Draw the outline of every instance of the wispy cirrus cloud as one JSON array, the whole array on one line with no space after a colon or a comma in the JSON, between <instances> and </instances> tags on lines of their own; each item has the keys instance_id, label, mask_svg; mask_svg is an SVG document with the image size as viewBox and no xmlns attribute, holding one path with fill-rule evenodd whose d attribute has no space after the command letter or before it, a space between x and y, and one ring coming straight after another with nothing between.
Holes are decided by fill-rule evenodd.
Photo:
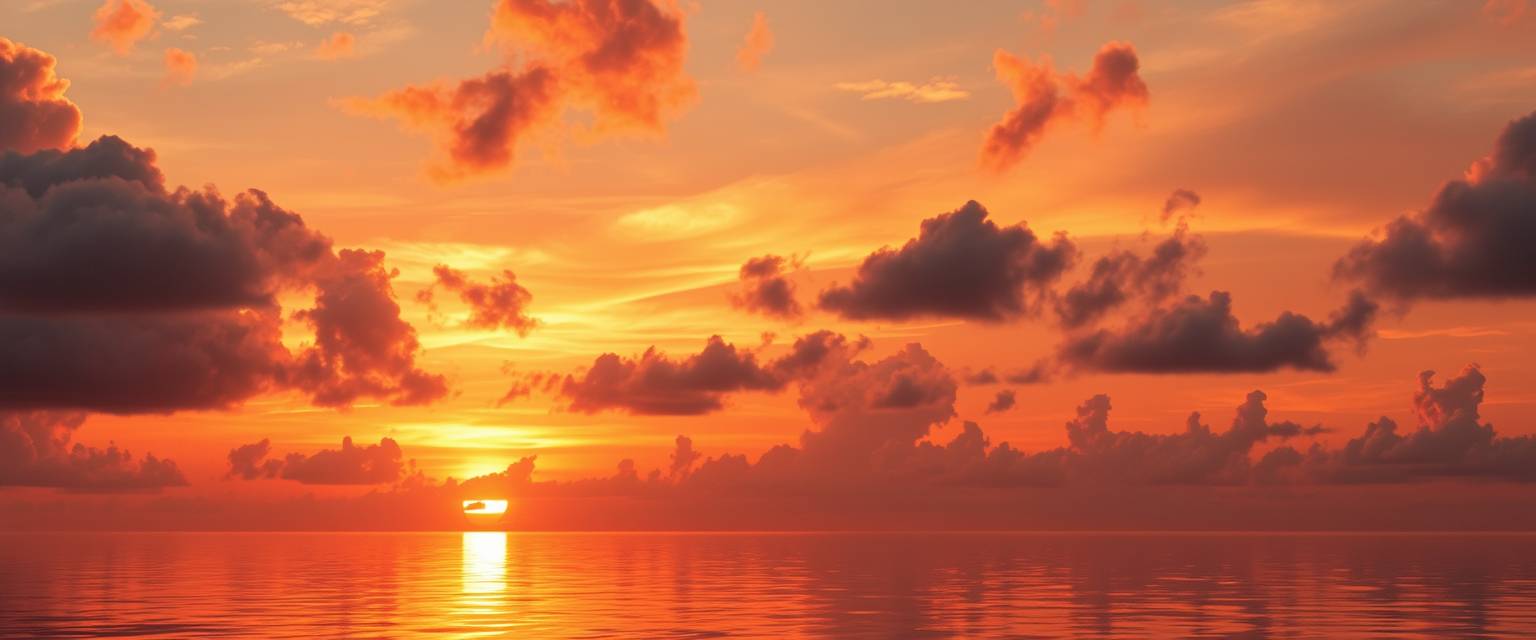
<instances>
[{"instance_id":1,"label":"wispy cirrus cloud","mask_svg":"<svg viewBox=\"0 0 1536 640\"><path fill-rule=\"evenodd\" d=\"M939 103L969 99L971 94L953 81L941 79L933 79L920 83L875 79L866 81L837 83L834 87L841 91L860 94L862 100L875 100L894 99L917 103Z\"/></svg>"}]
</instances>

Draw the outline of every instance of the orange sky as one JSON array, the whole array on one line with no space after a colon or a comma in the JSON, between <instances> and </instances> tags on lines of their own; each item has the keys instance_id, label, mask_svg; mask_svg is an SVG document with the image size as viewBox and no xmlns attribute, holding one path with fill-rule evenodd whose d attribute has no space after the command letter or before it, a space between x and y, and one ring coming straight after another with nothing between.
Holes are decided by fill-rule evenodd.
<instances>
[{"instance_id":1,"label":"orange sky","mask_svg":"<svg viewBox=\"0 0 1536 640\"><path fill-rule=\"evenodd\" d=\"M1385 415L1405 433L1428 423L1413 403L1420 370L1437 370L1436 386L1475 363L1487 381L1474 424L1493 424L1501 439L1536 434L1535 286L1528 259L1427 274L1425 289L1393 288L1385 251L1355 276L1334 274L1341 257L1400 215L1426 216L1447 180L1490 192L1507 183L1516 195L1477 201L1520 220L1490 240L1532 241L1534 167L1506 126L1536 109L1536 8L1517 2L1031 2L672 2L664 0L519 0L437 3L420 0L21 0L0 5L0 37L52 57L82 120L71 141L0 141L19 154L83 146L106 134L154 151L167 187L215 185L226 198L257 188L337 248L382 250L381 274L419 344L409 367L446 383L442 396L402 405L383 392L328 403L296 373L213 408L160 405L144 411L99 406L80 388L47 398L19 386L0 411L86 411L83 425L61 430L73 442L172 459L187 483L150 493L157 499L271 500L390 491L407 471L336 486L281 479L230 479L232 448L269 439L271 461L390 438L431 482L501 472L524 456L537 456L536 482L608 477L622 458L666 476L679 433L705 456L761 454L837 423L810 405L816 394L852 379L774 372L755 383L696 382L720 407L653 416L622 400L583 409L574 388L603 353L636 359L649 348L680 361L717 335L767 368L790 352L797 337L824 330L869 343L846 357L871 368L918 342L953 382L952 413L924 423L923 442L947 443L975 420L992 443L1032 452L1070 446L1062 428L1095 393L1113 397L1112 430L1176 435L1192 410L1219 433L1251 390L1264 390L1270 419L1328 428L1286 443L1337 450ZM970 247L894 275L903 312L853 312L817 296L855 282L867 255L917 239L922 225L971 201L1005 232L1024 223L1042 249L1065 232L1078 258L1057 274L1019 276L1026 304L988 316L944 302L992 274L957 275ZM1273 364L1128 371L1064 355L1065 345L1096 330L1144 336L1134 325L1213 291L1225 291L1244 330L1292 311L1313 320L1330 366L1295 366L1306 358L1287 351ZM1094 261L1124 249L1144 257L1183 220L1203 251L1160 297L1131 279L1129 299L1081 328L1058 319L1061 295L1090 278ZM272 272L281 316L282 345L296 354L318 340L306 310L336 274ZM780 255L800 313L789 317L746 308L742 264L764 255ZM20 513L75 501L149 499L1 476L0 502ZM59 313L2 282L65 273L69 265L1 262L0 313L58 323ZM465 293L508 272L530 297L510 301L511 318L477 316ZM1367 331L1327 324L1358 286L1380 307ZM1039 383L966 384L973 373L1021 371L1039 362L1055 373ZM108 328L135 317L85 293L62 304L98 312ZM509 389L533 374L574 376L504 402ZM1486 178L1467 169L1503 146L1516 150ZM1159 220L1170 194L1183 188L1199 199ZM36 91L6 88L6 99L31 110ZM459 271L467 286L437 281L436 265ZM1002 390L1014 392L1012 407L988 412ZM1245 451L1256 462L1277 441Z\"/></svg>"}]
</instances>

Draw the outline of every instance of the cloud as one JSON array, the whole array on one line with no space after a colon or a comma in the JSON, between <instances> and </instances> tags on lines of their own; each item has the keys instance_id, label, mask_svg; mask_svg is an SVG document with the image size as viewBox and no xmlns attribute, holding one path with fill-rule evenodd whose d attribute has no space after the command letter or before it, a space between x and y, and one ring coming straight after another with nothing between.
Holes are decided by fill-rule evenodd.
<instances>
[{"instance_id":1,"label":"cloud","mask_svg":"<svg viewBox=\"0 0 1536 640\"><path fill-rule=\"evenodd\" d=\"M1405 302L1426 299L1500 299L1536 297L1536 254L1529 249L1536 244L1536 112L1509 123L1500 136L1492 153L1472 165L1464 178L1445 183L1425 210L1395 219L1379 234L1356 245L1334 265L1335 278L1357 282L1372 293Z\"/></svg>"},{"instance_id":2,"label":"cloud","mask_svg":"<svg viewBox=\"0 0 1536 640\"><path fill-rule=\"evenodd\" d=\"M353 57L356 53L356 37L352 34L341 30L333 33L316 46L314 54L318 59L331 60Z\"/></svg>"},{"instance_id":3,"label":"cloud","mask_svg":"<svg viewBox=\"0 0 1536 640\"><path fill-rule=\"evenodd\" d=\"M561 383L560 394L569 400L568 410L583 413L617 410L640 415L697 415L720 410L726 394L744 391L780 391L792 380L811 375L827 362L863 348L862 342L851 343L841 335L821 331L798 338L788 354L772 361L760 362L756 353L740 349L716 336L710 338L700 353L676 360L652 348L637 358L627 358L611 353L601 354L581 376L567 375Z\"/></svg>"},{"instance_id":4,"label":"cloud","mask_svg":"<svg viewBox=\"0 0 1536 640\"><path fill-rule=\"evenodd\" d=\"M417 297L419 301L430 304L433 298L433 289L438 286L458 294L461 301L471 308L470 316L463 322L465 326L484 329L506 328L524 336L540 324L538 320L527 315L525 310L532 300L532 294L518 283L515 274L510 270L503 270L501 274L493 276L489 284L474 283L465 274L446 265L437 265L432 269L436 280L432 286L419 292Z\"/></svg>"},{"instance_id":5,"label":"cloud","mask_svg":"<svg viewBox=\"0 0 1536 640\"><path fill-rule=\"evenodd\" d=\"M1149 99L1148 88L1138 74L1139 62L1134 47L1130 43L1109 42L1098 51L1087 74L1081 77L1071 74L1057 74L1048 57L1035 64L1000 49L994 53L994 65L999 79L1012 88L1017 104L986 135L981 154L981 164L995 171L1006 170L1021 160L1049 129L1060 122L1076 119L1085 119L1097 130L1111 111L1145 106Z\"/></svg>"},{"instance_id":6,"label":"cloud","mask_svg":"<svg viewBox=\"0 0 1536 640\"><path fill-rule=\"evenodd\" d=\"M318 27L337 23L358 26L367 25L381 16L389 4L389 0L277 0L272 6L290 17L312 27Z\"/></svg>"},{"instance_id":7,"label":"cloud","mask_svg":"<svg viewBox=\"0 0 1536 640\"><path fill-rule=\"evenodd\" d=\"M88 492L151 490L188 484L186 479L173 461L158 458L150 454L136 461L129 451L120 449L114 444L103 450L78 443L71 444L73 434L86 419L83 413L42 411L30 412L0 411L0 486L46 487Z\"/></svg>"},{"instance_id":8,"label":"cloud","mask_svg":"<svg viewBox=\"0 0 1536 640\"><path fill-rule=\"evenodd\" d=\"M1014 391L1010 390L999 390L992 401L988 405L985 410L985 414L991 414L1005 412L1011 410L1016 404L1016 395Z\"/></svg>"},{"instance_id":9,"label":"cloud","mask_svg":"<svg viewBox=\"0 0 1536 640\"><path fill-rule=\"evenodd\" d=\"M787 276L788 269L799 264L782 256L770 255L750 259L742 265L739 271L741 290L730 294L730 301L734 307L776 318L791 320L801 318L805 312L796 298L796 286Z\"/></svg>"},{"instance_id":10,"label":"cloud","mask_svg":"<svg viewBox=\"0 0 1536 640\"><path fill-rule=\"evenodd\" d=\"M393 483L401 479L405 470L400 446L391 438L382 438L377 445L355 446L351 437L345 437L339 450L324 449L309 455L291 453L279 460L265 458L270 452L270 441L266 439L254 444L240 446L230 451L228 458L230 465L229 477L248 480L280 478L315 485L356 485Z\"/></svg>"},{"instance_id":11,"label":"cloud","mask_svg":"<svg viewBox=\"0 0 1536 640\"><path fill-rule=\"evenodd\" d=\"M1171 193L1165 201L1160 214L1160 220L1165 223L1176 214L1187 211L1192 211L1201 204L1201 197L1193 191L1180 188Z\"/></svg>"},{"instance_id":12,"label":"cloud","mask_svg":"<svg viewBox=\"0 0 1536 640\"><path fill-rule=\"evenodd\" d=\"M64 95L70 83L55 76L55 58L47 53L0 37L0 153L7 150L27 154L44 149L72 147L82 125L82 117L78 108Z\"/></svg>"},{"instance_id":13,"label":"cloud","mask_svg":"<svg viewBox=\"0 0 1536 640\"><path fill-rule=\"evenodd\" d=\"M736 58L738 65L742 70L750 72L757 70L761 63L763 57L774 48L774 35L770 29L764 12L759 11L754 14L752 26L738 49Z\"/></svg>"},{"instance_id":14,"label":"cloud","mask_svg":"<svg viewBox=\"0 0 1536 640\"><path fill-rule=\"evenodd\" d=\"M1088 280L1074 285L1055 301L1057 315L1064 328L1075 329L1094 323L1111 311L1136 298L1153 305L1179 292L1185 280L1206 252L1206 246L1201 238L1189 234L1186 226L1180 225L1173 234L1153 247L1149 256L1143 257L1131 251L1117 250L1097 259L1092 266Z\"/></svg>"},{"instance_id":15,"label":"cloud","mask_svg":"<svg viewBox=\"0 0 1536 640\"><path fill-rule=\"evenodd\" d=\"M160 26L169 31L185 31L198 25L202 24L202 20L194 14L183 14L173 16L163 21Z\"/></svg>"},{"instance_id":16,"label":"cloud","mask_svg":"<svg viewBox=\"0 0 1536 640\"><path fill-rule=\"evenodd\" d=\"M79 409L125 413L162 413L185 409L226 409L267 390L300 389L319 405L343 406L362 396L409 404L427 402L446 394L445 380L416 368L416 332L400 319L380 253L332 249L331 240L308 228L301 218L254 189L227 201L215 190L166 189L153 153L108 135L81 149L0 155L0 307L0 406L31 409ZM315 305L294 315L315 330L315 342L291 352L282 342L283 313L276 300L283 292L314 293Z\"/></svg>"},{"instance_id":17,"label":"cloud","mask_svg":"<svg viewBox=\"0 0 1536 640\"><path fill-rule=\"evenodd\" d=\"M1007 227L997 227L983 206L971 200L959 209L922 221L920 235L897 250L886 247L864 258L853 281L845 286L834 286L820 293L818 306L848 319L903 320L924 317L948 317L997 322L1035 313L1049 293L1049 287L1074 263L1078 252L1073 244L1060 234L1046 245L1022 223Z\"/></svg>"},{"instance_id":18,"label":"cloud","mask_svg":"<svg viewBox=\"0 0 1536 640\"><path fill-rule=\"evenodd\" d=\"M1266 372L1288 367L1300 370L1330 372L1336 368L1325 343L1337 340L1353 340L1363 345L1378 307L1358 292L1352 293L1348 303L1323 324L1287 310L1274 320L1244 330L1231 310L1231 296L1227 292L1213 291L1207 299L1192 295L1169 307L1156 308L1133 320L1116 332L1104 330L1069 338L1059 347L1058 359L1072 368L1111 372L1168 373L1223 372Z\"/></svg>"},{"instance_id":19,"label":"cloud","mask_svg":"<svg viewBox=\"0 0 1536 640\"><path fill-rule=\"evenodd\" d=\"M834 87L841 91L860 94L863 100L899 99L917 103L937 103L968 99L971 95L952 80L934 79L919 84L905 81L888 81L876 79L862 82L839 82Z\"/></svg>"},{"instance_id":20,"label":"cloud","mask_svg":"<svg viewBox=\"0 0 1536 640\"><path fill-rule=\"evenodd\" d=\"M486 41L504 46L523 65L493 70L479 77L422 87L409 86L373 99L351 99L343 103L353 113L398 119L437 138L444 155L429 166L430 175L450 181L503 168L511 164L520 139L554 122L569 108L590 110L597 131L662 132L665 122L694 97L694 84L683 71L686 45L682 13L647 0L574 0L566 2L547 0L502 0L496 4Z\"/></svg>"},{"instance_id":21,"label":"cloud","mask_svg":"<svg viewBox=\"0 0 1536 640\"><path fill-rule=\"evenodd\" d=\"M119 55L126 55L132 51L136 43L151 35L161 14L146 0L105 0L94 14L95 25L90 35L92 39L107 44Z\"/></svg>"},{"instance_id":22,"label":"cloud","mask_svg":"<svg viewBox=\"0 0 1536 640\"><path fill-rule=\"evenodd\" d=\"M163 80L163 85L189 85L195 77L198 69L198 60L194 54L172 47L165 50L164 61L166 71Z\"/></svg>"}]
</instances>

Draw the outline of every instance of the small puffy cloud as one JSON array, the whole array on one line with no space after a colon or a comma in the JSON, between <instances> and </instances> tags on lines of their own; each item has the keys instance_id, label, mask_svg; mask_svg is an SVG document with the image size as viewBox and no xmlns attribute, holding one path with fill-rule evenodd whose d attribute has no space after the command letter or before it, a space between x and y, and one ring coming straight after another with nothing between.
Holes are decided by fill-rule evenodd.
<instances>
[{"instance_id":1,"label":"small puffy cloud","mask_svg":"<svg viewBox=\"0 0 1536 640\"><path fill-rule=\"evenodd\" d=\"M982 165L997 171L1006 170L1018 162L1035 146L1048 130L1058 123L1075 119L1087 120L1096 130L1101 127L1108 114L1115 110L1145 106L1150 98L1148 88L1139 75L1139 62L1133 46L1129 43L1109 42L1097 52L1087 75L1057 74L1047 57L1037 64L1002 50L995 51L994 64L999 79L1010 86L1017 103L986 135L981 154Z\"/></svg>"},{"instance_id":2,"label":"small puffy cloud","mask_svg":"<svg viewBox=\"0 0 1536 640\"><path fill-rule=\"evenodd\" d=\"M160 13L147 0L105 0L94 14L95 25L91 33L91 38L108 45L119 55L125 55L131 52L138 42L151 35L160 17Z\"/></svg>"},{"instance_id":3,"label":"small puffy cloud","mask_svg":"<svg viewBox=\"0 0 1536 640\"><path fill-rule=\"evenodd\" d=\"M797 265L794 261L772 254L750 259L742 265L739 271L740 290L729 295L733 307L775 318L790 320L799 319L804 312L796 297L796 286L788 277L788 271Z\"/></svg>"},{"instance_id":4,"label":"small puffy cloud","mask_svg":"<svg viewBox=\"0 0 1536 640\"><path fill-rule=\"evenodd\" d=\"M922 221L919 235L897 250L887 247L865 257L851 283L833 286L819 294L818 305L847 319L902 320L926 317L947 317L996 322L1015 318L1036 312L1050 293L1050 286L1074 263L1078 251L1063 235L1044 243L1022 223L1002 228L988 219L988 210L972 200L959 209Z\"/></svg>"},{"instance_id":5,"label":"small puffy cloud","mask_svg":"<svg viewBox=\"0 0 1536 640\"><path fill-rule=\"evenodd\" d=\"M736 59L740 68L748 72L755 71L760 65L763 57L774 48L774 36L769 26L764 12L758 11L754 16L752 25L738 49Z\"/></svg>"},{"instance_id":6,"label":"small puffy cloud","mask_svg":"<svg viewBox=\"0 0 1536 640\"><path fill-rule=\"evenodd\" d=\"M1160 213L1160 220L1165 223L1174 216L1185 212L1192 211L1201 204L1201 198L1196 192L1180 188L1171 193L1165 201Z\"/></svg>"},{"instance_id":7,"label":"small puffy cloud","mask_svg":"<svg viewBox=\"0 0 1536 640\"><path fill-rule=\"evenodd\" d=\"M826 363L849 355L862 348L863 343L851 343L841 335L822 331L797 338L789 353L771 361L760 361L757 353L736 347L716 336L710 338L701 352L682 359L675 359L653 348L636 358L627 358L612 353L602 354L583 374L565 376L559 391L569 402L570 411L586 413L614 410L641 415L698 415L723 409L726 394L745 391L780 391L791 381L813 375Z\"/></svg>"},{"instance_id":8,"label":"small puffy cloud","mask_svg":"<svg viewBox=\"0 0 1536 640\"><path fill-rule=\"evenodd\" d=\"M1205 254L1206 246L1200 237L1189 234L1182 224L1175 232L1152 248L1149 255L1144 257L1132 251L1117 250L1100 257L1093 263L1088 279L1069 288L1055 302L1057 316L1064 328L1075 329L1094 323L1111 311L1135 299L1154 304L1178 293L1187 277L1196 269L1195 265Z\"/></svg>"},{"instance_id":9,"label":"small puffy cloud","mask_svg":"<svg viewBox=\"0 0 1536 640\"><path fill-rule=\"evenodd\" d=\"M79 109L64 95L70 83L55 76L56 59L47 53L0 37L0 152L11 151L28 154L44 149L63 149L72 147L82 126L82 117Z\"/></svg>"},{"instance_id":10,"label":"small puffy cloud","mask_svg":"<svg viewBox=\"0 0 1536 640\"><path fill-rule=\"evenodd\" d=\"M102 449L71 442L74 433L86 419L83 413L44 411L0 411L0 486L47 487L90 492L148 490L187 485L187 480L173 461L158 458L151 454L136 460L129 451L120 449L114 444Z\"/></svg>"},{"instance_id":11,"label":"small puffy cloud","mask_svg":"<svg viewBox=\"0 0 1536 640\"><path fill-rule=\"evenodd\" d=\"M317 58L328 60L332 60L351 57L356 55L356 37L352 34L341 30L333 33L316 46L314 53Z\"/></svg>"},{"instance_id":12,"label":"small puffy cloud","mask_svg":"<svg viewBox=\"0 0 1536 640\"><path fill-rule=\"evenodd\" d=\"M271 447L268 438L253 444L240 446L230 451L228 458L230 465L229 477L248 480L278 478L316 485L359 485L392 483L401 479L405 469L400 446L391 438L384 438L376 445L355 446L351 437L344 437L341 449L327 449L318 451L313 454L291 453L280 460L267 458Z\"/></svg>"},{"instance_id":13,"label":"small puffy cloud","mask_svg":"<svg viewBox=\"0 0 1536 640\"><path fill-rule=\"evenodd\" d=\"M1117 331L1102 330L1069 338L1059 349L1058 359L1072 368L1112 372L1169 373L1220 372L1266 372L1283 368L1327 372L1336 368L1326 345L1333 340L1352 340L1363 345L1378 307L1358 292L1326 322L1317 322L1298 314L1286 311L1273 321L1244 329L1232 312L1230 293L1214 290L1207 299L1192 295L1170 306L1156 308L1134 319Z\"/></svg>"},{"instance_id":14,"label":"small puffy cloud","mask_svg":"<svg viewBox=\"0 0 1536 640\"><path fill-rule=\"evenodd\" d=\"M988 405L985 410L985 414L994 414L1008 411L1015 407L1017 399L1016 394L1013 390L999 390L992 401Z\"/></svg>"},{"instance_id":15,"label":"small puffy cloud","mask_svg":"<svg viewBox=\"0 0 1536 640\"><path fill-rule=\"evenodd\" d=\"M453 269L446 265L436 265L433 269L435 281L431 288L422 290L417 297L419 301L430 304L433 299L433 289L439 286L458 295L461 301L470 307L470 316L464 321L465 326L484 329L505 328L523 336L539 325L539 321L526 314L526 308L532 300L532 294L518 283L515 274L510 270L503 270L501 274L493 276L489 284L476 283L470 280L464 272Z\"/></svg>"},{"instance_id":16,"label":"small puffy cloud","mask_svg":"<svg viewBox=\"0 0 1536 640\"><path fill-rule=\"evenodd\" d=\"M1425 299L1499 299L1536 297L1536 226L1536 112L1511 122L1500 135L1491 154L1472 165L1464 178L1445 183L1425 210L1393 220L1379 235L1359 243L1334 265L1335 278L1357 282L1372 293L1406 302Z\"/></svg>"},{"instance_id":17,"label":"small puffy cloud","mask_svg":"<svg viewBox=\"0 0 1536 640\"><path fill-rule=\"evenodd\" d=\"M888 81L876 79L867 81L837 83L834 87L841 91L860 94L862 100L898 99L916 103L937 103L968 99L971 95L952 80L934 79L921 83L902 81Z\"/></svg>"},{"instance_id":18,"label":"small puffy cloud","mask_svg":"<svg viewBox=\"0 0 1536 640\"><path fill-rule=\"evenodd\" d=\"M183 85L190 84L195 77L198 69L198 60L194 54L175 47L166 49L164 56L165 74L162 82L166 85Z\"/></svg>"}]
</instances>

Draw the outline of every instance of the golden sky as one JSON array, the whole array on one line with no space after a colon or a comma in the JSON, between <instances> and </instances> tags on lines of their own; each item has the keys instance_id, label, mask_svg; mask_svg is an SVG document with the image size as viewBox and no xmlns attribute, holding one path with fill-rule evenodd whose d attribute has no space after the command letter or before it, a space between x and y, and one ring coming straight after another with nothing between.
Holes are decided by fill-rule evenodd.
<instances>
[{"instance_id":1,"label":"golden sky","mask_svg":"<svg viewBox=\"0 0 1536 640\"><path fill-rule=\"evenodd\" d=\"M129 247L138 235L113 226L101 244L67 242L61 225L30 227L26 215L65 216L95 205L133 218L138 201L115 177L86 205L28 189L1 164L0 247L52 247L0 264L0 326L16 317L18 335L0 337L5 433L45 433L91 447L126 447L128 477L144 453L173 461L181 478L151 498L350 496L398 490L400 480L482 477L536 455L535 481L565 483L610 476L621 459L682 485L693 461L672 475L680 434L705 457L762 454L870 418L884 435L915 419L903 445L949 443L974 420L990 442L1029 452L1080 447L1061 428L1101 393L1113 398L1112 430L1181 435L1192 411L1219 433L1253 390L1263 390L1270 420L1303 428L1238 453L1255 464L1282 439L1297 451L1340 450L1385 415L1404 433L1455 423L1429 407L1443 384L1486 376L1472 419L1509 439L1536 434L1536 267L1517 247L1536 240L1536 136L1512 124L1536 109L1536 10L1521 0L1479 2L814 1L528 0L18 0L0 5L0 111L15 166L110 135L154 153L164 193L213 185L235 212L237 194L255 188L303 222L277 245L199 245L211 264L250 249L249 298L192 261L138 269L168 250ZM126 324L195 310L247 327L280 327L283 353L258 380L205 403L155 400L168 360L95 357L27 333L101 326L114 346L132 347ZM847 417L817 403L868 379L885 390L940 394L927 415ZM16 509L100 498L95 484L60 473L1 480L0 504ZM341 483L322 480L344 436L382 456L387 467ZM1444 264L1414 258L1387 226L1400 216L1442 245ZM825 331L843 338L819 369L795 369L796 339ZM46 139L39 103L77 107L75 129ZM271 465L232 472L232 449L265 440ZM220 385L238 364L200 353L206 371L178 383ZM27 367L84 357L59 391ZM682 364L715 337L734 348L726 360ZM1240 326L1176 323L1219 311L1223 300ZM1095 311L1075 322L1065 318L1074 286ZM106 401L91 395L118 380L148 381ZM594 382L609 367L639 367L611 388ZM1461 465L1495 455L1477 449L1437 475L1469 475ZM70 455L34 442L17 460ZM67 88L38 79L43 55ZM84 412L60 424L33 411ZM167 290L213 282L184 300ZM1532 478L1494 470L1494 482ZM1164 264L1157 249L1186 251Z\"/></svg>"}]
</instances>

